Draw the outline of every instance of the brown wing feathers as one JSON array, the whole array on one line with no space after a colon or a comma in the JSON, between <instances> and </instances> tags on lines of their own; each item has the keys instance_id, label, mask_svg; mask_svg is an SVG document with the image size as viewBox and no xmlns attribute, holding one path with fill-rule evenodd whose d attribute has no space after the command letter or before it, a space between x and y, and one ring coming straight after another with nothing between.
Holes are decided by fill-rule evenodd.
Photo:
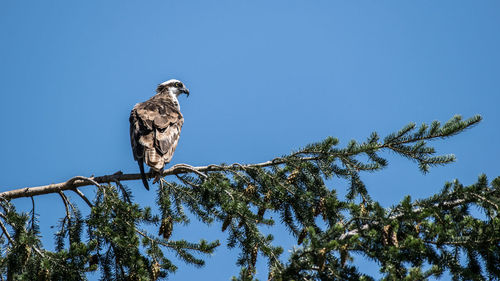
<instances>
[{"instance_id":1,"label":"brown wing feathers","mask_svg":"<svg viewBox=\"0 0 500 281\"><path fill-rule=\"evenodd\" d=\"M157 173L161 172L165 164L169 163L171 160L178 142L183 121L182 115L171 99L165 98L157 98L156 96L145 102L137 104L132 111L129 119L130 125L131 143L135 160L138 161L144 185L149 190L147 182L147 178L144 172L143 163L144 162L151 167L153 172Z\"/></svg>"}]
</instances>

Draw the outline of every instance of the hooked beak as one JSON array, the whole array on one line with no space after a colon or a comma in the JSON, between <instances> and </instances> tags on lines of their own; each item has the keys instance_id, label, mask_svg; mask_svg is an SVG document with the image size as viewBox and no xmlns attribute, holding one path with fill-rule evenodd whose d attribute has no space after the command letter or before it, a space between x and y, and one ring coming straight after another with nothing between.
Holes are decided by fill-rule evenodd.
<instances>
[{"instance_id":1,"label":"hooked beak","mask_svg":"<svg viewBox=\"0 0 500 281\"><path fill-rule=\"evenodd\" d=\"M188 89L184 87L185 88L181 88L180 91L181 93L185 93L187 96L188 97L190 93Z\"/></svg>"}]
</instances>

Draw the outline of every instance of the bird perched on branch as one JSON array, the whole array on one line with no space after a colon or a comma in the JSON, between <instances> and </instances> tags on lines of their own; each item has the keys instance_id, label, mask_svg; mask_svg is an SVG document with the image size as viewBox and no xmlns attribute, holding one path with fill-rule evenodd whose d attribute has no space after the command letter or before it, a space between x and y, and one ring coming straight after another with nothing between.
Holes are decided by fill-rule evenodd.
<instances>
[{"instance_id":1,"label":"bird perched on branch","mask_svg":"<svg viewBox=\"0 0 500 281\"><path fill-rule=\"evenodd\" d=\"M129 118L131 143L134 159L138 162L143 183L147 190L149 190L148 179L144 171L144 161L150 168L150 175L155 177L154 183L160 179L161 173L165 165L170 162L177 146L181 130L184 120L180 110L178 96L182 94L189 96L189 91L181 81L172 79L158 85L155 95L148 100L144 102L136 104L132 110Z\"/></svg>"}]
</instances>

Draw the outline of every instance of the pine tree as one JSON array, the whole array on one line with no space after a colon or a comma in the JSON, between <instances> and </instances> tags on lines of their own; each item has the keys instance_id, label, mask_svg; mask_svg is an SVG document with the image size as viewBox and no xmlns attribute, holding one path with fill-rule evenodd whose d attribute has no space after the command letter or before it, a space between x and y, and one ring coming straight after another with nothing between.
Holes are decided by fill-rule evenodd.
<instances>
[{"instance_id":1,"label":"pine tree","mask_svg":"<svg viewBox=\"0 0 500 281\"><path fill-rule=\"evenodd\" d=\"M480 115L464 120L456 116L442 125L437 121L418 127L412 123L382 139L374 132L362 144L352 140L346 147L339 147L338 139L331 137L270 161L256 164L225 164L197 167L181 164L166 170L158 186L156 206L140 206L133 201L132 192L121 183L126 180L139 179L139 175L118 173L99 177L75 177L63 183L4 192L0 194L0 219L1 237L0 276L2 280L85 280L87 272L98 271L102 280L158 280L166 278L177 269L172 260L172 254L189 264L204 266L203 256L213 253L221 242L204 240L197 242L171 239L172 231L180 224L188 224L193 217L212 227L219 227L228 247L240 251L237 262L240 272L233 280L254 280L257 258L268 260L269 280L374 280L360 272L353 254L360 255L378 263L385 280L424 280L429 277L439 277L447 270L455 280L500 279L500 177L490 181L482 174L474 184L464 185L457 180L445 184L440 192L426 199L413 200L408 196L390 208L384 208L370 196L361 178L363 172L378 172L389 164L380 152L389 151L415 162L424 174L433 166L445 165L455 161L454 155L437 155L429 141L447 138L458 134L480 122ZM55 251L46 250L41 242L38 220L34 210L36 196L58 192L65 207L55 237ZM262 229L276 223L284 225L297 242L287 260L283 263L283 248L291 245L275 245L273 236L263 234ZM334 176L349 181L347 196L340 198L335 190L327 185ZM90 214L82 214L77 205L64 194L69 191L77 192L91 208ZM34 209L29 213L16 211L14 198L32 197ZM92 184L97 190L96 197L90 200L77 188ZM470 211L473 206L485 215L481 217L474 216ZM158 233L147 233L146 229L158 229Z\"/></svg>"}]
</instances>

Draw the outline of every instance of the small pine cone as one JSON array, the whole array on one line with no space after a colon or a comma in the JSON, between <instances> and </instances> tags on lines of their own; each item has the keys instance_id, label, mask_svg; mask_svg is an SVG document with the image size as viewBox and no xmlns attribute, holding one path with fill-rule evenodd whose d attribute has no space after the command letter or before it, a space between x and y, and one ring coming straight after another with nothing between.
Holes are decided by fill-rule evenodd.
<instances>
[{"instance_id":1,"label":"small pine cone","mask_svg":"<svg viewBox=\"0 0 500 281\"><path fill-rule=\"evenodd\" d=\"M244 225L245 221L244 219L240 218L240 221L238 225L238 228L242 227Z\"/></svg>"},{"instance_id":2,"label":"small pine cone","mask_svg":"<svg viewBox=\"0 0 500 281\"><path fill-rule=\"evenodd\" d=\"M388 240L390 225L387 225L383 227L382 241L384 246L387 245L388 245Z\"/></svg>"},{"instance_id":3,"label":"small pine cone","mask_svg":"<svg viewBox=\"0 0 500 281\"><path fill-rule=\"evenodd\" d=\"M44 268L44 269L39 270L37 278L37 280L43 281L50 280L50 273L48 269Z\"/></svg>"},{"instance_id":4,"label":"small pine cone","mask_svg":"<svg viewBox=\"0 0 500 281\"><path fill-rule=\"evenodd\" d=\"M167 217L162 219L162 223L161 223L158 235L163 236L164 239L168 240L171 236L173 228L173 224L172 217L170 216Z\"/></svg>"},{"instance_id":5,"label":"small pine cone","mask_svg":"<svg viewBox=\"0 0 500 281\"><path fill-rule=\"evenodd\" d=\"M251 254L251 261L250 261L253 269L254 268L255 268L256 263L258 254L258 248L259 247L255 246L252 251Z\"/></svg>"},{"instance_id":6,"label":"small pine cone","mask_svg":"<svg viewBox=\"0 0 500 281\"><path fill-rule=\"evenodd\" d=\"M319 205L318 207L317 205L317 207L312 207L312 211L315 217L316 217L323 212L321 210Z\"/></svg>"},{"instance_id":7,"label":"small pine cone","mask_svg":"<svg viewBox=\"0 0 500 281\"><path fill-rule=\"evenodd\" d=\"M324 248L322 248L319 252L317 266L319 267L320 271L323 271L324 269L326 258L326 249Z\"/></svg>"},{"instance_id":8,"label":"small pine cone","mask_svg":"<svg viewBox=\"0 0 500 281\"><path fill-rule=\"evenodd\" d=\"M270 270L268 274L268 281L272 281L274 278L274 271L272 270Z\"/></svg>"},{"instance_id":9,"label":"small pine cone","mask_svg":"<svg viewBox=\"0 0 500 281\"><path fill-rule=\"evenodd\" d=\"M322 212L321 214L324 221L327 221L327 216L326 212Z\"/></svg>"},{"instance_id":10,"label":"small pine cone","mask_svg":"<svg viewBox=\"0 0 500 281\"><path fill-rule=\"evenodd\" d=\"M159 276L160 271L160 267L159 263L155 260L152 265L151 269L152 273L152 280L157 280Z\"/></svg>"},{"instance_id":11,"label":"small pine cone","mask_svg":"<svg viewBox=\"0 0 500 281\"><path fill-rule=\"evenodd\" d=\"M346 245L342 246L342 247L340 251L341 262L341 266L344 267L348 258L349 258L349 253L347 249L347 245Z\"/></svg>"},{"instance_id":12,"label":"small pine cone","mask_svg":"<svg viewBox=\"0 0 500 281\"><path fill-rule=\"evenodd\" d=\"M287 183L290 184L294 183L297 176L298 176L299 172L299 170L298 169L294 169L287 178Z\"/></svg>"},{"instance_id":13,"label":"small pine cone","mask_svg":"<svg viewBox=\"0 0 500 281\"><path fill-rule=\"evenodd\" d=\"M392 231L391 240L392 244L396 247L398 248L399 246L398 238L397 237L397 233L394 231Z\"/></svg>"},{"instance_id":14,"label":"small pine cone","mask_svg":"<svg viewBox=\"0 0 500 281\"><path fill-rule=\"evenodd\" d=\"M360 212L361 216L366 216L367 214L367 212L365 204L361 203L360 206Z\"/></svg>"},{"instance_id":15,"label":"small pine cone","mask_svg":"<svg viewBox=\"0 0 500 281\"><path fill-rule=\"evenodd\" d=\"M318 208L322 213L325 209L326 201L326 198L325 197L321 197L319 201Z\"/></svg>"},{"instance_id":16,"label":"small pine cone","mask_svg":"<svg viewBox=\"0 0 500 281\"><path fill-rule=\"evenodd\" d=\"M89 266L92 266L98 264L99 260L99 258L98 254L95 254L89 257Z\"/></svg>"},{"instance_id":17,"label":"small pine cone","mask_svg":"<svg viewBox=\"0 0 500 281\"><path fill-rule=\"evenodd\" d=\"M271 199L272 193L270 189L265 195L264 200L267 202Z\"/></svg>"},{"instance_id":18,"label":"small pine cone","mask_svg":"<svg viewBox=\"0 0 500 281\"><path fill-rule=\"evenodd\" d=\"M256 187L254 185L250 184L245 188L244 193L245 195L249 196L255 193L256 191Z\"/></svg>"},{"instance_id":19,"label":"small pine cone","mask_svg":"<svg viewBox=\"0 0 500 281\"><path fill-rule=\"evenodd\" d=\"M320 213L325 221L327 220L326 207L325 208L326 203L326 200L323 196L322 199L321 197L317 206L314 210L314 216L318 216Z\"/></svg>"},{"instance_id":20,"label":"small pine cone","mask_svg":"<svg viewBox=\"0 0 500 281\"><path fill-rule=\"evenodd\" d=\"M224 232L227 228L231 222L232 218L230 215L227 215L223 222L221 231Z\"/></svg>"},{"instance_id":21,"label":"small pine cone","mask_svg":"<svg viewBox=\"0 0 500 281\"><path fill-rule=\"evenodd\" d=\"M303 241L307 234L307 231L305 227L300 233L298 237L298 245L301 245Z\"/></svg>"},{"instance_id":22,"label":"small pine cone","mask_svg":"<svg viewBox=\"0 0 500 281\"><path fill-rule=\"evenodd\" d=\"M257 214L258 220L259 221L261 221L262 220L266 210L264 207L259 207Z\"/></svg>"}]
</instances>

